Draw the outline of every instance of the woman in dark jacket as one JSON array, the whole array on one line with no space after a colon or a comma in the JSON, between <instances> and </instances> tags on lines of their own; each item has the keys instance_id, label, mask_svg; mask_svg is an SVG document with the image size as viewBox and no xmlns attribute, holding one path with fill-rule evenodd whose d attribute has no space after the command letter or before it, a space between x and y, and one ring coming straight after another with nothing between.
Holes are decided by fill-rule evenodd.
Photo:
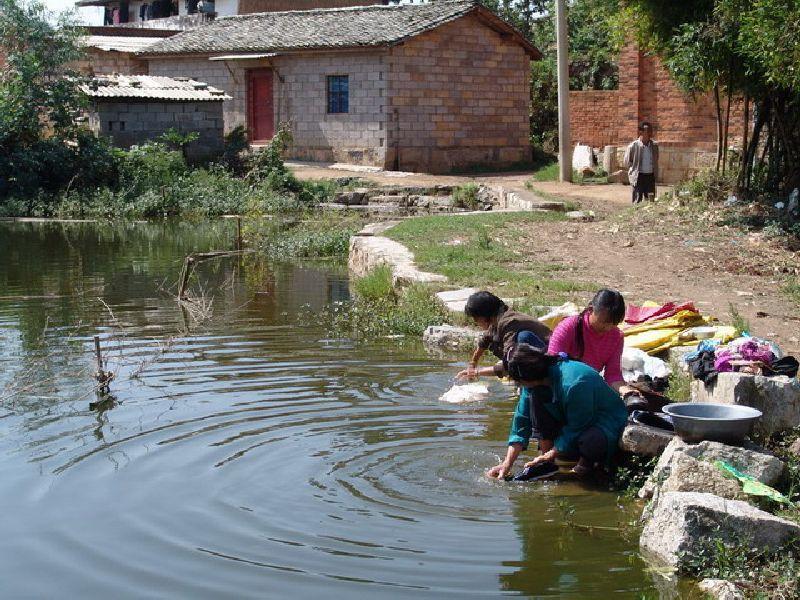
<instances>
[{"instance_id":1,"label":"woman in dark jacket","mask_svg":"<svg viewBox=\"0 0 800 600\"><path fill-rule=\"evenodd\" d=\"M543 351L527 344L519 344L510 352L507 363L509 375L523 388L512 421L506 458L502 463L489 470L487 474L492 477L505 478L510 475L513 464L521 452L526 449L535 422L543 438L554 441L553 447L525 465L529 470L527 480L552 475L558 470L554 462L557 457L579 458L573 472L585 476L596 464L609 460L614 452L628 416L626 408L618 393L612 389L594 369L581 362L558 356L550 356ZM547 402L531 402L534 395L541 398L543 394L550 394L553 398Z\"/></svg>"}]
</instances>

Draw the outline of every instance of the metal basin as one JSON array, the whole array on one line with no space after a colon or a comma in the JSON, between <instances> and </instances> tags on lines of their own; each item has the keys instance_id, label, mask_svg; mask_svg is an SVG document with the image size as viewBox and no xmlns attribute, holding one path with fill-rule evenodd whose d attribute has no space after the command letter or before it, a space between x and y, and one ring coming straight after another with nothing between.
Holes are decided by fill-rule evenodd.
<instances>
[{"instance_id":1,"label":"metal basin","mask_svg":"<svg viewBox=\"0 0 800 600\"><path fill-rule=\"evenodd\" d=\"M686 442L696 442L707 440L736 444L741 443L751 431L754 424L762 415L761 411L747 406L722 404L702 403L675 403L664 406L663 411L671 416L677 434Z\"/></svg>"}]
</instances>

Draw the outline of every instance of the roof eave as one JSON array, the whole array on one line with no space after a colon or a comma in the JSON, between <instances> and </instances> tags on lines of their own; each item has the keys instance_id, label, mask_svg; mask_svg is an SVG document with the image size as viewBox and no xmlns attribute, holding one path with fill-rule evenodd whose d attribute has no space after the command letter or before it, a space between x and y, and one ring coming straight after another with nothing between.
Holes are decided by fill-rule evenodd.
<instances>
[{"instance_id":1,"label":"roof eave","mask_svg":"<svg viewBox=\"0 0 800 600\"><path fill-rule=\"evenodd\" d=\"M520 31L491 11L481 5L476 5L472 11L489 26L501 33L509 36L524 49L532 60L540 60L544 57L541 51L528 41Z\"/></svg>"},{"instance_id":2,"label":"roof eave","mask_svg":"<svg viewBox=\"0 0 800 600\"><path fill-rule=\"evenodd\" d=\"M239 54L244 55L253 54L257 52L284 55L311 53L340 52L371 51L379 50L388 48L388 44L384 42L368 45L332 46L305 48L275 48L261 51L247 50L204 50L173 52L156 53L152 52L137 52L135 56L145 59L167 58L208 57L219 55L223 53L231 55L235 55Z\"/></svg>"}]
</instances>

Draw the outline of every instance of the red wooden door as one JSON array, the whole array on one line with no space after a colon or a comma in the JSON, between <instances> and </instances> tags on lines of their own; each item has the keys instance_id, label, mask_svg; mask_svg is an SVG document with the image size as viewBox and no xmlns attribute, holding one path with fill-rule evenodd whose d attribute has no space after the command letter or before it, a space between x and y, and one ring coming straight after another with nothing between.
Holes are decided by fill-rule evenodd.
<instances>
[{"instance_id":1,"label":"red wooden door","mask_svg":"<svg viewBox=\"0 0 800 600\"><path fill-rule=\"evenodd\" d=\"M251 142L262 142L270 140L274 135L273 78L273 71L269 69L255 69L247 71L248 113L248 130Z\"/></svg>"}]
</instances>

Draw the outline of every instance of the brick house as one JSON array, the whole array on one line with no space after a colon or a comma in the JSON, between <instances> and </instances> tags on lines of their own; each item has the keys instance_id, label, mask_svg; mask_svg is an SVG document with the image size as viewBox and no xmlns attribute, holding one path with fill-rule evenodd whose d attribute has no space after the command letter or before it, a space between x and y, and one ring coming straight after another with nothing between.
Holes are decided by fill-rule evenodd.
<instances>
[{"instance_id":1,"label":"brick house","mask_svg":"<svg viewBox=\"0 0 800 600\"><path fill-rule=\"evenodd\" d=\"M254 145L269 140L280 122L290 123L294 139L292 159L347 162L393 169L444 172L476 165L507 166L529 159L529 63L541 54L514 28L480 4L466 0L453 0L420 5L376 6L321 10L277 12L221 18L206 26L180 33L151 45L137 55L148 62L150 75L193 77L225 90L234 99L225 103L225 130L245 126Z\"/></svg>"},{"instance_id":2,"label":"brick house","mask_svg":"<svg viewBox=\"0 0 800 600\"><path fill-rule=\"evenodd\" d=\"M174 129L183 134L198 133L198 139L187 146L186 155L191 160L202 160L217 157L223 148L223 101L230 99L224 92L199 81L162 77L142 76L110 75L95 77L81 87L89 99L88 120L89 126L96 134L109 137L115 146L126 148L157 138L170 129Z\"/></svg>"},{"instance_id":3,"label":"brick house","mask_svg":"<svg viewBox=\"0 0 800 600\"><path fill-rule=\"evenodd\" d=\"M619 147L617 152L638 136L637 129L641 121L650 121L655 127L655 137L661 148L660 176L663 183L675 183L705 168L713 166L716 161L717 123L713 99L708 95L691 96L681 92L658 57L642 53L634 44L628 44L622 49L619 61L619 85L617 90L601 91L570 91L571 140L573 145L580 143L600 148L610 145ZM732 143L741 143L744 127L742 105L736 102L732 106L730 124L730 136Z\"/></svg>"},{"instance_id":4,"label":"brick house","mask_svg":"<svg viewBox=\"0 0 800 600\"><path fill-rule=\"evenodd\" d=\"M124 75L147 75L147 62L135 55L166 36L174 35L178 31L171 31L148 29L136 29L113 27L88 27L87 31L88 35L82 36L79 41L84 50L85 58L69 66L88 76L117 74Z\"/></svg>"}]
</instances>

